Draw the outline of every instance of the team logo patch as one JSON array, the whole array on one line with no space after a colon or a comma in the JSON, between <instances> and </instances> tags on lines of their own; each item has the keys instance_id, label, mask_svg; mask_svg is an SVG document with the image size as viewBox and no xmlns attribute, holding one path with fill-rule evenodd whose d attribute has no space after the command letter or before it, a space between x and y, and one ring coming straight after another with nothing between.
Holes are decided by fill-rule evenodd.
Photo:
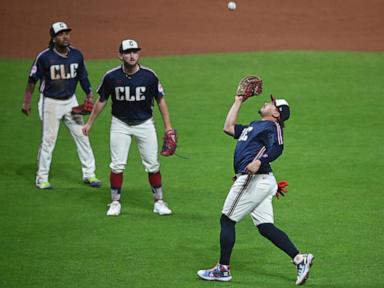
<instances>
[{"instance_id":1,"label":"team logo patch","mask_svg":"<svg viewBox=\"0 0 384 288\"><path fill-rule=\"evenodd\" d=\"M30 76L31 76L37 72L37 69L36 65L33 65L30 72Z\"/></svg>"},{"instance_id":2,"label":"team logo patch","mask_svg":"<svg viewBox=\"0 0 384 288\"><path fill-rule=\"evenodd\" d=\"M158 91L163 94L164 94L164 90L163 87L159 81L158 86Z\"/></svg>"}]
</instances>

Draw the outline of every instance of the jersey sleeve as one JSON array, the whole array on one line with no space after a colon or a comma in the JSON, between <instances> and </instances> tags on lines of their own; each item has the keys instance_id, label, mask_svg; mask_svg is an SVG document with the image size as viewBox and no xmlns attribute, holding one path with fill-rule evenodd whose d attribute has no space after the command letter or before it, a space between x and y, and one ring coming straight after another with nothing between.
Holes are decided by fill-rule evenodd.
<instances>
[{"instance_id":1,"label":"jersey sleeve","mask_svg":"<svg viewBox=\"0 0 384 288\"><path fill-rule=\"evenodd\" d=\"M97 89L97 93L98 93L100 97L99 100L101 102L108 100L108 99L112 93L112 89L111 80L107 73L106 75L105 74L100 85Z\"/></svg>"},{"instance_id":2,"label":"jersey sleeve","mask_svg":"<svg viewBox=\"0 0 384 288\"><path fill-rule=\"evenodd\" d=\"M236 139L238 139L241 135L244 129L248 127L249 126L245 126L240 124L236 124L234 128L234 134L233 138Z\"/></svg>"},{"instance_id":3,"label":"jersey sleeve","mask_svg":"<svg viewBox=\"0 0 384 288\"><path fill-rule=\"evenodd\" d=\"M266 164L271 162L275 160L282 154L284 146L283 145L283 132L281 126L276 122L274 122L274 124L271 128L267 130L265 140L265 145L266 149L265 153L258 159L263 163L261 164Z\"/></svg>"},{"instance_id":4,"label":"jersey sleeve","mask_svg":"<svg viewBox=\"0 0 384 288\"><path fill-rule=\"evenodd\" d=\"M155 87L155 98L158 103L161 99L161 98L165 96L164 88L163 87L159 79L156 76L155 80L156 79L154 86L155 85L154 89Z\"/></svg>"},{"instance_id":5,"label":"jersey sleeve","mask_svg":"<svg viewBox=\"0 0 384 288\"><path fill-rule=\"evenodd\" d=\"M81 86L86 95L88 95L91 91L91 85L88 76L88 74L84 60L83 56L79 51L81 62L80 60L79 66L77 72L77 76L79 80Z\"/></svg>"},{"instance_id":6,"label":"jersey sleeve","mask_svg":"<svg viewBox=\"0 0 384 288\"><path fill-rule=\"evenodd\" d=\"M44 64L43 58L40 54L34 61L30 70L28 81L30 83L35 83L43 78Z\"/></svg>"}]
</instances>

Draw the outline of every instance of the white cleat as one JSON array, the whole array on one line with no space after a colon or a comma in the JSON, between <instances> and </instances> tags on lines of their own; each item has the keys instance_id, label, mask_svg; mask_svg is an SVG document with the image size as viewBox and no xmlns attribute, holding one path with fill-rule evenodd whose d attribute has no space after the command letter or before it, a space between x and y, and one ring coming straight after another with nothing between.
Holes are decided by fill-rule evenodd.
<instances>
[{"instance_id":1,"label":"white cleat","mask_svg":"<svg viewBox=\"0 0 384 288\"><path fill-rule=\"evenodd\" d=\"M162 200L159 200L154 203L154 207L153 212L158 214L161 215L168 215L172 214L172 210L169 209L166 203Z\"/></svg>"},{"instance_id":2,"label":"white cleat","mask_svg":"<svg viewBox=\"0 0 384 288\"><path fill-rule=\"evenodd\" d=\"M108 204L109 208L106 214L108 216L116 216L120 215L121 209L121 205L119 201L113 201L112 203Z\"/></svg>"},{"instance_id":3,"label":"white cleat","mask_svg":"<svg viewBox=\"0 0 384 288\"><path fill-rule=\"evenodd\" d=\"M300 254L295 257L296 260L298 260L293 262L296 264L297 270L297 278L296 285L301 285L305 283L309 276L309 271L312 265L313 259L314 261L314 256L311 254Z\"/></svg>"}]
</instances>

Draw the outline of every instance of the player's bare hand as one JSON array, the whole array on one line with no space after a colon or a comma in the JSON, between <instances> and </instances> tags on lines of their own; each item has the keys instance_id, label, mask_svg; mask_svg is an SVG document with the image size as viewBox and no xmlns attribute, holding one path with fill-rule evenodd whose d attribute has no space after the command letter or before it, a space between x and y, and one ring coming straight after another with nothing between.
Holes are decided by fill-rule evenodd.
<instances>
[{"instance_id":1,"label":"player's bare hand","mask_svg":"<svg viewBox=\"0 0 384 288\"><path fill-rule=\"evenodd\" d=\"M87 123L83 126L82 131L82 133L86 136L88 136L90 132L91 128L91 125Z\"/></svg>"},{"instance_id":2,"label":"player's bare hand","mask_svg":"<svg viewBox=\"0 0 384 288\"><path fill-rule=\"evenodd\" d=\"M243 102L243 96L235 95L235 102Z\"/></svg>"},{"instance_id":3,"label":"player's bare hand","mask_svg":"<svg viewBox=\"0 0 384 288\"><path fill-rule=\"evenodd\" d=\"M31 109L29 104L23 103L21 110L21 112L27 116L29 116L31 113Z\"/></svg>"},{"instance_id":4,"label":"player's bare hand","mask_svg":"<svg viewBox=\"0 0 384 288\"><path fill-rule=\"evenodd\" d=\"M255 160L253 161L246 166L246 169L249 174L256 174L258 171L261 165L261 161L259 160Z\"/></svg>"}]
</instances>

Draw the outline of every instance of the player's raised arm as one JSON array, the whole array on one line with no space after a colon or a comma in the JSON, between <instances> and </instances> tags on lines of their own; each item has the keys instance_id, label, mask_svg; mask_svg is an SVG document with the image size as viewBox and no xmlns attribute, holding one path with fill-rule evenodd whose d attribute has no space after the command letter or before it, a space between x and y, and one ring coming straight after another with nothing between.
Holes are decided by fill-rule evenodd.
<instances>
[{"instance_id":1,"label":"player's raised arm","mask_svg":"<svg viewBox=\"0 0 384 288\"><path fill-rule=\"evenodd\" d=\"M224 125L224 132L229 135L234 136L235 134L235 127L237 120L238 114L240 110L243 99L243 97L241 96L235 96L235 100L227 115Z\"/></svg>"}]
</instances>

